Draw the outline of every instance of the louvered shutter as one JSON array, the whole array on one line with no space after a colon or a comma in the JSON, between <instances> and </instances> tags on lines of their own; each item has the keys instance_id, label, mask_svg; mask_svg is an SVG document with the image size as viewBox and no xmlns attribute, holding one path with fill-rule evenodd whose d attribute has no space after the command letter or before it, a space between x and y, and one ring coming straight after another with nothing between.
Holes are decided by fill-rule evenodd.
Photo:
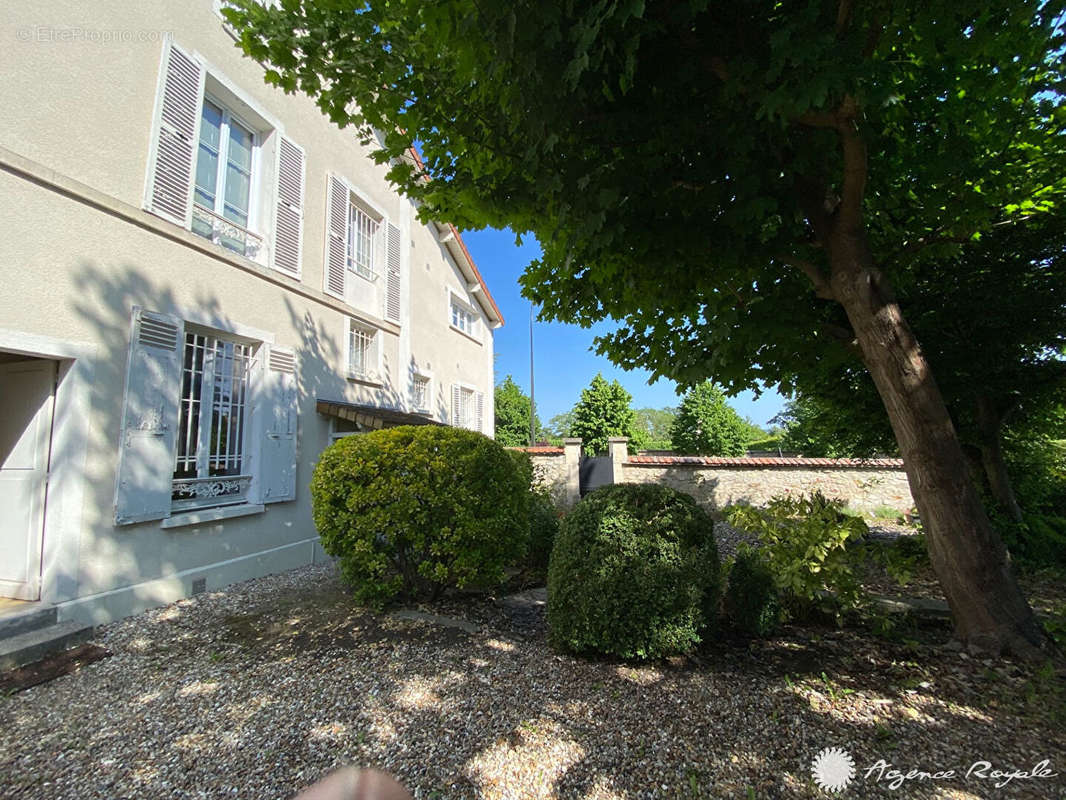
<instances>
[{"instance_id":1,"label":"louvered shutter","mask_svg":"<svg viewBox=\"0 0 1066 800\"><path fill-rule=\"evenodd\" d=\"M256 403L263 415L264 423L259 479L261 488L260 497L263 503L281 502L295 499L297 448L298 400L296 377L296 360L293 351L273 346L264 346L267 351L261 391Z\"/></svg>"},{"instance_id":2,"label":"louvered shutter","mask_svg":"<svg viewBox=\"0 0 1066 800\"><path fill-rule=\"evenodd\" d=\"M386 282L385 305L385 318L391 321L399 323L401 310L401 230L396 226L388 222L387 227Z\"/></svg>"},{"instance_id":3,"label":"louvered shutter","mask_svg":"<svg viewBox=\"0 0 1066 800\"><path fill-rule=\"evenodd\" d=\"M462 413L461 406L462 394L461 387L457 384L452 384L452 425L455 427L461 427L462 423Z\"/></svg>"},{"instance_id":4,"label":"louvered shutter","mask_svg":"<svg viewBox=\"0 0 1066 800\"><path fill-rule=\"evenodd\" d=\"M204 78L204 69L193 57L171 43L166 50L161 74L154 132L154 150L149 169L146 203L147 209L153 213L185 227L190 226L195 163L197 152Z\"/></svg>"},{"instance_id":5,"label":"louvered shutter","mask_svg":"<svg viewBox=\"0 0 1066 800\"><path fill-rule=\"evenodd\" d=\"M169 315L134 309L122 421L122 432L116 486L115 521L119 525L168 517L170 513L182 372L184 336L183 321Z\"/></svg>"},{"instance_id":6,"label":"louvered shutter","mask_svg":"<svg viewBox=\"0 0 1066 800\"><path fill-rule=\"evenodd\" d=\"M298 278L301 272L301 262L305 160L303 149L285 137L279 137L277 177L277 188L273 260L274 268Z\"/></svg>"},{"instance_id":7,"label":"louvered shutter","mask_svg":"<svg viewBox=\"0 0 1066 800\"><path fill-rule=\"evenodd\" d=\"M329 180L327 207L328 214L327 231L325 292L343 300L345 296L346 263L348 236L350 194L346 183L334 175L330 175Z\"/></svg>"},{"instance_id":8,"label":"louvered shutter","mask_svg":"<svg viewBox=\"0 0 1066 800\"><path fill-rule=\"evenodd\" d=\"M475 429L479 432L483 432L483 416L484 394L479 391L476 395L476 410Z\"/></svg>"}]
</instances>

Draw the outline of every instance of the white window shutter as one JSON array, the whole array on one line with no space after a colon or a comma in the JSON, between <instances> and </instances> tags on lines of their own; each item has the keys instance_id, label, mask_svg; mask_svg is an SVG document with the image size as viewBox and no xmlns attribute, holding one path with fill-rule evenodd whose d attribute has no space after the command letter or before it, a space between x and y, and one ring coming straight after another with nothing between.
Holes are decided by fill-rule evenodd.
<instances>
[{"instance_id":1,"label":"white window shutter","mask_svg":"<svg viewBox=\"0 0 1066 800\"><path fill-rule=\"evenodd\" d=\"M484 395L481 391L476 394L476 410L475 429L479 432L483 432L483 417Z\"/></svg>"},{"instance_id":2,"label":"white window shutter","mask_svg":"<svg viewBox=\"0 0 1066 800\"><path fill-rule=\"evenodd\" d=\"M274 234L273 262L274 268L299 279L301 272L301 262L304 182L305 176L305 155L303 149L287 138L279 135L277 175L277 189Z\"/></svg>"},{"instance_id":3,"label":"white window shutter","mask_svg":"<svg viewBox=\"0 0 1066 800\"><path fill-rule=\"evenodd\" d=\"M153 213L185 227L190 227L195 164L197 153L204 79L204 69L198 61L171 43L166 45L159 85L147 187L146 208Z\"/></svg>"},{"instance_id":4,"label":"white window shutter","mask_svg":"<svg viewBox=\"0 0 1066 800\"><path fill-rule=\"evenodd\" d=\"M122 420L122 432L116 486L115 521L119 525L168 517L170 513L182 374L184 338L183 322L176 317L134 308Z\"/></svg>"},{"instance_id":5,"label":"white window shutter","mask_svg":"<svg viewBox=\"0 0 1066 800\"><path fill-rule=\"evenodd\" d=\"M455 427L462 427L462 411L461 407L462 395L461 387L457 384L452 384L452 425Z\"/></svg>"},{"instance_id":6,"label":"white window shutter","mask_svg":"<svg viewBox=\"0 0 1066 800\"><path fill-rule=\"evenodd\" d=\"M401 267L402 253L401 232L399 228L391 223L387 223L386 287L385 318L396 323L400 323L401 305Z\"/></svg>"},{"instance_id":7,"label":"white window shutter","mask_svg":"<svg viewBox=\"0 0 1066 800\"><path fill-rule=\"evenodd\" d=\"M259 477L261 502L268 503L295 500L297 449L298 399L295 355L292 350L264 345L266 365L263 375L262 390L255 404L262 410L264 424Z\"/></svg>"},{"instance_id":8,"label":"white window shutter","mask_svg":"<svg viewBox=\"0 0 1066 800\"><path fill-rule=\"evenodd\" d=\"M325 292L342 300L345 298L345 286L349 217L350 192L345 182L334 175L329 176L327 207L327 232L325 276Z\"/></svg>"}]
</instances>

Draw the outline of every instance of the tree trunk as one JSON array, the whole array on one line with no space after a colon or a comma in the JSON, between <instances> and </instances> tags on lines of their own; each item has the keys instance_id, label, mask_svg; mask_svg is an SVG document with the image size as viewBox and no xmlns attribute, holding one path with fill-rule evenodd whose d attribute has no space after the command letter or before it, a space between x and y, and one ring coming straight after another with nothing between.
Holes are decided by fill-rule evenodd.
<instances>
[{"instance_id":1,"label":"tree trunk","mask_svg":"<svg viewBox=\"0 0 1066 800\"><path fill-rule=\"evenodd\" d=\"M998 653L1008 651L1027 656L1046 646L1046 638L1012 574L1003 542L991 526L968 474L965 457L939 390L917 342L882 276L876 272L862 225L835 226L825 239L831 268L830 283L834 295L846 312L869 370L888 413L927 536L931 560L952 612L957 637L974 649Z\"/></svg>"},{"instance_id":2,"label":"tree trunk","mask_svg":"<svg viewBox=\"0 0 1066 800\"><path fill-rule=\"evenodd\" d=\"M981 439L980 448L982 463L993 498L999 507L1006 513L1013 522L1019 523L1023 521L1022 512L1008 474L1001 444L1001 435L1002 419L987 397L979 396L976 401L977 409L977 421Z\"/></svg>"}]
</instances>

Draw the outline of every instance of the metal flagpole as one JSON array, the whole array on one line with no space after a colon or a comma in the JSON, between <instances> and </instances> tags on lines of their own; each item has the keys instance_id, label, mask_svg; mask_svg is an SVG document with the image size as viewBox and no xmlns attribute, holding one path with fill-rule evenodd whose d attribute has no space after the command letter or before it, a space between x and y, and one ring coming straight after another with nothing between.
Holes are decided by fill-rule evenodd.
<instances>
[{"instance_id":1,"label":"metal flagpole","mask_svg":"<svg viewBox=\"0 0 1066 800\"><path fill-rule=\"evenodd\" d=\"M531 302L530 309L530 324L529 328L530 334L530 398L531 402L529 426L530 428L530 436L529 441L531 446L536 445L535 416L534 368L533 330L534 320L534 306Z\"/></svg>"}]
</instances>

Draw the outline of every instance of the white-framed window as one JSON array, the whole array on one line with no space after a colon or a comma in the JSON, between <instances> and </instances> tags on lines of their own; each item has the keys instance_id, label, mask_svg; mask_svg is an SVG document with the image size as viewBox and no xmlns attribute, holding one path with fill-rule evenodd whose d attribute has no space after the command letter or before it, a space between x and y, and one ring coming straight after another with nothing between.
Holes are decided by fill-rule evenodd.
<instances>
[{"instance_id":1,"label":"white-framed window","mask_svg":"<svg viewBox=\"0 0 1066 800\"><path fill-rule=\"evenodd\" d=\"M416 411L427 412L432 408L432 380L430 376L422 374L414 374L412 381L412 406Z\"/></svg>"},{"instance_id":2,"label":"white-framed window","mask_svg":"<svg viewBox=\"0 0 1066 800\"><path fill-rule=\"evenodd\" d=\"M452 385L452 426L482 431L484 395L473 387L465 384L456 383Z\"/></svg>"},{"instance_id":3,"label":"white-framed window","mask_svg":"<svg viewBox=\"0 0 1066 800\"><path fill-rule=\"evenodd\" d=\"M248 394L256 353L255 345L192 330L186 330L182 356L183 360L179 407L179 423L172 495L173 508L177 510L245 502L252 476L247 473Z\"/></svg>"},{"instance_id":4,"label":"white-framed window","mask_svg":"<svg viewBox=\"0 0 1066 800\"><path fill-rule=\"evenodd\" d=\"M251 231L254 193L260 190L257 168L260 157L260 134L218 100L206 95L203 100L196 162L192 216L192 231L242 255L255 259L262 244L262 238Z\"/></svg>"},{"instance_id":5,"label":"white-framed window","mask_svg":"<svg viewBox=\"0 0 1066 800\"><path fill-rule=\"evenodd\" d=\"M122 438L116 484L115 521L119 525L164 518L164 527L187 524L204 510L219 509L228 514L261 512L263 504L295 499L297 425L299 412L295 352L272 344L272 335L236 325L225 331L173 315L134 308L122 419Z\"/></svg>"},{"instance_id":6,"label":"white-framed window","mask_svg":"<svg viewBox=\"0 0 1066 800\"><path fill-rule=\"evenodd\" d=\"M348 373L350 378L366 381L376 381L379 374L379 330L352 320L349 322L348 337Z\"/></svg>"},{"instance_id":7,"label":"white-framed window","mask_svg":"<svg viewBox=\"0 0 1066 800\"><path fill-rule=\"evenodd\" d=\"M164 45L145 188L145 208L152 213L177 224L230 251L298 279L301 275L305 166L304 149L283 135L276 120L199 56L169 41Z\"/></svg>"},{"instance_id":8,"label":"white-framed window","mask_svg":"<svg viewBox=\"0 0 1066 800\"><path fill-rule=\"evenodd\" d=\"M327 201L327 235L325 252L324 291L366 313L400 324L403 305L401 291L402 286L401 271L405 260L402 230L366 197L340 175L331 173L328 178ZM359 276L360 280L352 280L352 274Z\"/></svg>"},{"instance_id":9,"label":"white-framed window","mask_svg":"<svg viewBox=\"0 0 1066 800\"><path fill-rule=\"evenodd\" d=\"M470 307L457 298L454 294L450 294L450 325L455 329L473 338L478 338L478 316Z\"/></svg>"},{"instance_id":10,"label":"white-framed window","mask_svg":"<svg viewBox=\"0 0 1066 800\"><path fill-rule=\"evenodd\" d=\"M346 260L348 269L369 280L374 280L379 276L383 231L381 218L373 215L359 203L352 201L349 206L348 242Z\"/></svg>"}]
</instances>

